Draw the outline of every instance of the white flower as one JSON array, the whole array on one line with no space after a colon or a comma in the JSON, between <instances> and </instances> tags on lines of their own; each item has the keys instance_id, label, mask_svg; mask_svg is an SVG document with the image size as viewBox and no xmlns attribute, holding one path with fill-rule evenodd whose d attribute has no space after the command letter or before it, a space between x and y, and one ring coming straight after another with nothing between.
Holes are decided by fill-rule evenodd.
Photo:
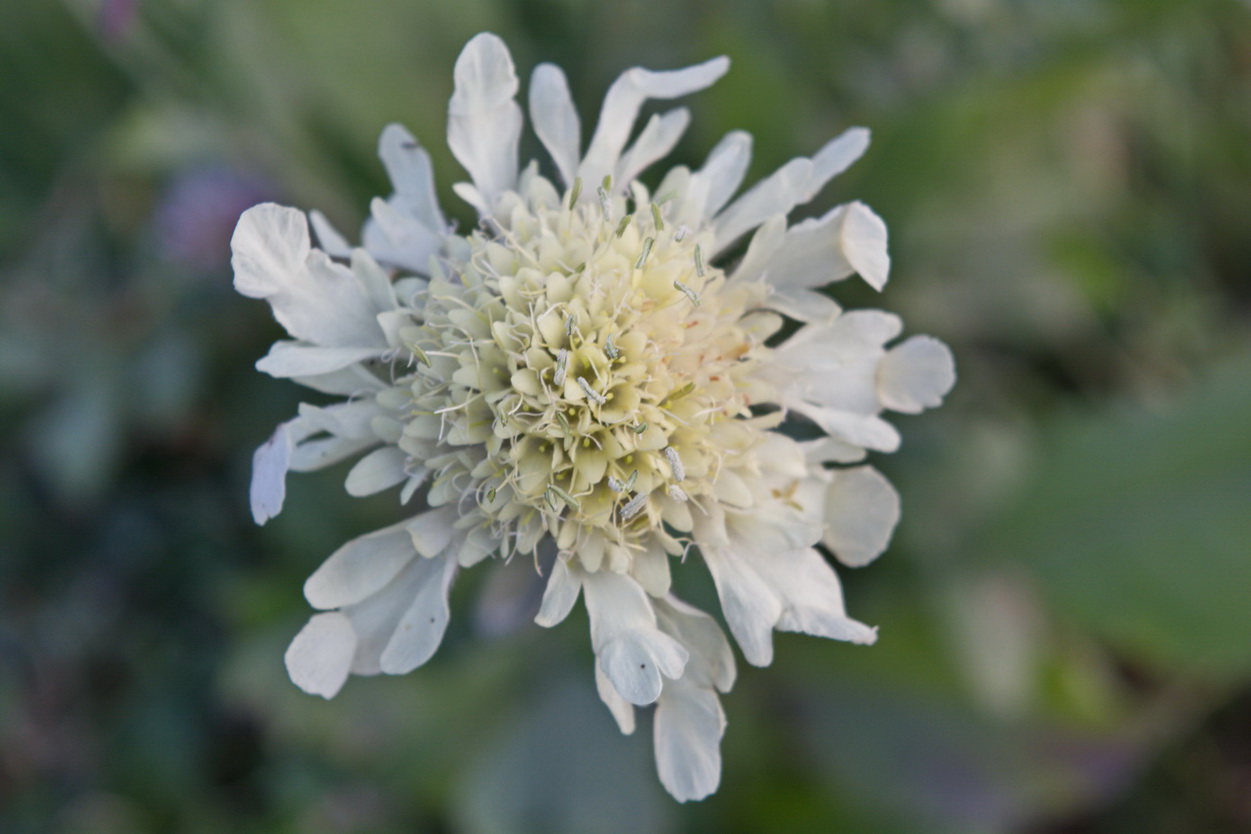
<instances>
[{"instance_id":1,"label":"white flower","mask_svg":"<svg viewBox=\"0 0 1251 834\"><path fill-rule=\"evenodd\" d=\"M305 406L255 453L251 508L259 524L281 511L286 472L313 470L362 454L345 481L352 496L398 487L401 504L425 507L396 524L343 545L309 578L304 591L316 613L285 656L291 677L304 690L331 698L350 674L405 673L424 663L436 650L449 619L448 591L457 570L491 557L534 554L543 542L557 552L537 622L553 627L583 594L590 618L598 691L625 733L634 729L633 707L656 703L655 747L661 782L679 800L700 799L717 789L725 718L718 699L735 681L734 655L713 619L669 595L671 559L697 548L712 575L731 631L751 664L770 664L774 628L872 644L876 631L847 616L838 579L818 544L849 566L865 565L884 550L900 514L896 491L863 460L865 450L894 451L900 439L882 411L916 412L938 404L955 380L951 352L934 338L915 337L891 347L902 326L896 316L876 311L844 312L818 289L856 273L880 290L889 273L885 224L858 201L789 227L785 218L866 150L868 131L854 127L808 158L796 159L736 198L750 155L751 137L736 131L716 146L700 169L672 168L652 193L636 177L673 148L690 117L681 107L654 117L628 142L643 102L705 89L729 68L724 57L670 73L631 68L611 86L586 153L564 74L548 63L534 70L528 96L532 126L554 162L562 187L516 157L523 120L513 63L501 39L485 33L469 42L456 64L447 141L473 181L453 188L480 213L480 228L456 235L436 202L429 156L404 128L385 128L379 150L396 192L375 202L356 249L319 214L310 215L321 248L314 248L302 213L267 203L245 212L233 238L235 285L242 294L267 300L293 340L277 342L257 368L345 400L329 407ZM791 419L810 419L828 436L801 444L776 429ZM726 263L723 252L756 230L739 264ZM797 332L777 345L784 314L802 323Z\"/></svg>"}]
</instances>

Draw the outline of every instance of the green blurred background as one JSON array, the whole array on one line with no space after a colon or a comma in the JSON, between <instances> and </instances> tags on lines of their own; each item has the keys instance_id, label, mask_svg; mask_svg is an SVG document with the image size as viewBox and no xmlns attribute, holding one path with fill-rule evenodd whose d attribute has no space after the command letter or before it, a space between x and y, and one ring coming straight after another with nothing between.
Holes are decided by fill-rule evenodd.
<instances>
[{"instance_id":1,"label":"green blurred background","mask_svg":"<svg viewBox=\"0 0 1251 834\"><path fill-rule=\"evenodd\" d=\"M451 3L392 0L2 0L0 30L0 824L2 832L841 832L845 834L1220 834L1251 831L1251 7L1241 0L779 0L772 2L533 0ZM730 719L721 792L703 803L678 807L660 790L651 761L650 724L624 739L595 697L584 617L548 633L530 624L524 561L467 573L453 592L454 625L430 665L404 678L353 679L333 703L300 694L285 677L281 652L308 614L300 583L339 542L395 518L394 497L348 500L338 471L292 478L286 512L263 529L252 526L245 503L251 452L293 410L304 389L261 376L250 367L280 333L264 305L231 292L227 240L241 209L264 198L324 210L342 229L356 229L371 196L388 190L374 144L386 122L405 122L434 153L444 208L471 224L449 186L462 176L443 143L453 59L467 38L486 28L505 36L524 78L540 59L564 65L586 124L615 74L633 64L667 69L727 53L733 69L714 89L684 101L695 117L677 156L696 163L726 130L743 127L757 137L750 181L855 123L874 129L873 148L808 210L859 197L891 227L894 278L881 298L848 282L835 288L845 305L882 305L954 347L961 381L941 411L899 420L905 448L874 462L901 487L905 515L890 552L867 570L843 572L851 613L882 628L874 649L782 635L772 669L746 667L725 703ZM684 571L685 594L707 601L709 586L694 564Z\"/></svg>"}]
</instances>

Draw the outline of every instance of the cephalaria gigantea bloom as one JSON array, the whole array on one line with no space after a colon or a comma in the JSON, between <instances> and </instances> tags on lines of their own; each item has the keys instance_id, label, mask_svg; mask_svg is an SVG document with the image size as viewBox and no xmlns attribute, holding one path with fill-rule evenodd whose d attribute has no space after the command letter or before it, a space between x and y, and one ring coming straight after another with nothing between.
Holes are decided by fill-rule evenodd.
<instances>
[{"instance_id":1,"label":"cephalaria gigantea bloom","mask_svg":"<svg viewBox=\"0 0 1251 834\"><path fill-rule=\"evenodd\" d=\"M286 475L358 457L345 482L353 497L397 488L400 521L342 545L307 579L304 596L317 611L286 651L292 681L310 693L332 698L351 674L407 674L435 653L450 618L448 592L457 572L494 559L498 570L542 570L546 586L536 621L547 628L562 622L581 596L588 612L598 692L624 733L634 730L634 708L655 704L654 747L661 782L679 800L703 799L719 785L725 717L717 694L729 691L737 674L730 644L716 620L671 594L671 569L711 571L726 622L748 663L769 665L775 628L869 645L877 632L847 615L836 574L820 547L846 566L865 565L884 550L899 516L898 494L863 457L897 449L900 436L881 414L936 407L954 382L953 358L943 343L923 335L896 342L902 322L889 312L841 309L819 288L854 275L880 290L890 269L885 224L862 202L842 204L822 216L789 225L786 217L865 152L869 132L853 127L807 158L796 158L737 197L750 158L751 136L734 131L716 145L700 168L672 167L650 191L637 177L672 150L690 120L684 107L655 115L630 142L640 108L647 100L672 99L709 87L729 68L725 57L675 71L628 70L610 87L586 152L565 74L549 63L533 70L528 97L531 125L552 161L556 179L517 159L523 119L513 61L500 38L484 33L471 40L456 62L447 141L471 179L452 188L481 218L478 227L459 234L437 202L429 155L403 126L386 127L378 148L395 194L374 200L357 248L318 214L263 203L242 215L232 241L236 289L266 302L292 339L277 342L256 367L342 400L327 406L304 405L255 453L250 505L259 524L281 511ZM798 441L780 429L801 420L818 439ZM728 263L725 253L749 235L744 254Z\"/></svg>"}]
</instances>

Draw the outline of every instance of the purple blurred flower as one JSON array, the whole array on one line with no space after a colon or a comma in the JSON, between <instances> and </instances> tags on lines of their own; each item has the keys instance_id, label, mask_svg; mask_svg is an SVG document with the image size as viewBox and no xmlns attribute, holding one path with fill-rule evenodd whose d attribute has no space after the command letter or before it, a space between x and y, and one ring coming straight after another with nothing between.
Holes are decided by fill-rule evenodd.
<instances>
[{"instance_id":1,"label":"purple blurred flower","mask_svg":"<svg viewBox=\"0 0 1251 834\"><path fill-rule=\"evenodd\" d=\"M98 29L107 41L118 41L124 38L132 29L137 18L140 0L102 0L98 16Z\"/></svg>"},{"instance_id":2,"label":"purple blurred flower","mask_svg":"<svg viewBox=\"0 0 1251 834\"><path fill-rule=\"evenodd\" d=\"M198 270L210 270L223 266L228 260L230 238L239 215L249 207L273 198L277 191L268 180L252 172L247 172L221 165L210 165L188 169L174 176L167 185L154 214L153 222L159 249L164 257Z\"/></svg>"}]
</instances>

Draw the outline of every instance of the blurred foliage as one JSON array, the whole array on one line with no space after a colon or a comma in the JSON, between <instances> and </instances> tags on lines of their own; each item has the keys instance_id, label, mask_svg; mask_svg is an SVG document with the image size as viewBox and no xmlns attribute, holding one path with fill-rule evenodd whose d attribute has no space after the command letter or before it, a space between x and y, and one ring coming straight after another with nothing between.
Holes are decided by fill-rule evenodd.
<instances>
[{"instance_id":1,"label":"blurred foliage","mask_svg":"<svg viewBox=\"0 0 1251 834\"><path fill-rule=\"evenodd\" d=\"M0 791L0 829L9 832L741 832L1156 834L1251 831L1251 51L1251 7L1240 0L940 0L725 2L526 0L448 4L397 0L6 0L0 8ZM545 632L528 623L538 587L524 564L466 575L453 594L454 624L436 660L407 678L356 680L331 704L302 695L286 680L280 655L306 614L300 582L337 543L393 517L390 498L348 502L335 472L293 479L284 516L253 529L244 504L251 451L302 395L251 370L277 332L264 306L233 296L227 263L229 234L241 209L264 198L320 209L349 229L386 184L373 147L386 122L404 121L434 153L443 206L470 224L449 187L461 174L441 140L453 61L463 42L484 28L505 36L523 74L543 59L563 65L586 122L615 74L629 66L673 67L728 53L734 69L716 88L690 100L695 119L677 154L694 162L729 128L755 134L754 178L856 122L874 128L874 148L810 209L854 197L872 204L891 226L895 278L884 294L839 285L847 305L884 305L954 346L962 379L944 410L901 423L904 451L875 462L901 486L906 510L892 550L868 571L843 572L853 613L883 629L873 650L781 636L773 669L742 668L729 711L722 790L704 803L677 807L660 790L652 770L648 722L623 739L593 695L584 622ZM679 580L695 602L712 599L709 581L692 566Z\"/></svg>"}]
</instances>

